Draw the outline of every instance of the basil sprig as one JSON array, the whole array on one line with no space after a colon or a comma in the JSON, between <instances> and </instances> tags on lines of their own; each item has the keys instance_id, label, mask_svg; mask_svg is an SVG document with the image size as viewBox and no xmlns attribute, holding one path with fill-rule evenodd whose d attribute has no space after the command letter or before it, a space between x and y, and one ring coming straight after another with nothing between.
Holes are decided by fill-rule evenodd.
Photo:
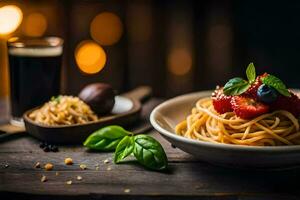
<instances>
[{"instance_id":1,"label":"basil sprig","mask_svg":"<svg viewBox=\"0 0 300 200\"><path fill-rule=\"evenodd\" d=\"M135 141L134 154L138 161L143 165L151 169L156 170L162 170L166 168L167 166L167 158L165 153L162 147L159 142L158 142L154 139L148 136L144 135L138 135L136 136L135 137Z\"/></svg>"},{"instance_id":2,"label":"basil sprig","mask_svg":"<svg viewBox=\"0 0 300 200\"><path fill-rule=\"evenodd\" d=\"M168 164L167 157L163 148L160 143L153 138L149 136L145 135L135 135L119 126L107 126L95 132L88 137L84 143L84 146L90 149L104 151L108 151L115 150L114 158L114 162L117 164L122 162L126 158L131 155L135 157L139 163L149 169L156 170L163 170L167 168Z\"/></svg>"},{"instance_id":3,"label":"basil sprig","mask_svg":"<svg viewBox=\"0 0 300 200\"><path fill-rule=\"evenodd\" d=\"M246 71L246 75L249 83L251 84L255 81L256 77L256 71L253 63L250 63L247 68Z\"/></svg>"},{"instance_id":4,"label":"basil sprig","mask_svg":"<svg viewBox=\"0 0 300 200\"><path fill-rule=\"evenodd\" d=\"M238 95L243 93L248 90L248 89L250 86L250 84L246 81L241 78L237 77L238 78L233 78L228 81L225 85L223 89L225 95Z\"/></svg>"},{"instance_id":5,"label":"basil sprig","mask_svg":"<svg viewBox=\"0 0 300 200\"><path fill-rule=\"evenodd\" d=\"M261 79L264 84L274 88L275 89L281 94L284 96L290 97L291 95L285 85L280 79L273 75L266 75L268 76L264 77Z\"/></svg>"},{"instance_id":6,"label":"basil sprig","mask_svg":"<svg viewBox=\"0 0 300 200\"><path fill-rule=\"evenodd\" d=\"M116 148L115 152L114 161L115 163L119 163L127 157L131 155L133 153L134 147L134 137L126 136L120 141L120 142Z\"/></svg>"},{"instance_id":7,"label":"basil sprig","mask_svg":"<svg viewBox=\"0 0 300 200\"><path fill-rule=\"evenodd\" d=\"M130 135L131 133L119 126L107 126L93 133L88 137L84 143L84 146L90 148L88 149L107 151L115 150L115 149L121 140L126 136Z\"/></svg>"},{"instance_id":8,"label":"basil sprig","mask_svg":"<svg viewBox=\"0 0 300 200\"><path fill-rule=\"evenodd\" d=\"M253 63L250 63L247 68L246 70L246 74L248 81L238 77L236 78L230 79L225 85L223 89L225 95L230 95L234 96L239 95L247 91L256 78L256 71Z\"/></svg>"},{"instance_id":9,"label":"basil sprig","mask_svg":"<svg viewBox=\"0 0 300 200\"><path fill-rule=\"evenodd\" d=\"M53 96L51 97L51 101L57 101L55 102L60 103L61 97L61 95L60 95L56 96L57 97Z\"/></svg>"},{"instance_id":10,"label":"basil sprig","mask_svg":"<svg viewBox=\"0 0 300 200\"><path fill-rule=\"evenodd\" d=\"M246 71L246 75L248 80L245 80L239 77L233 78L228 81L225 85L223 89L225 95L232 96L240 95L241 94L247 91L255 81L256 79L256 71L253 63L250 63L247 68ZM288 90L283 82L278 78L273 75L268 74L267 76L261 78L262 83L277 90L279 93L285 96L289 97L291 96Z\"/></svg>"}]
</instances>

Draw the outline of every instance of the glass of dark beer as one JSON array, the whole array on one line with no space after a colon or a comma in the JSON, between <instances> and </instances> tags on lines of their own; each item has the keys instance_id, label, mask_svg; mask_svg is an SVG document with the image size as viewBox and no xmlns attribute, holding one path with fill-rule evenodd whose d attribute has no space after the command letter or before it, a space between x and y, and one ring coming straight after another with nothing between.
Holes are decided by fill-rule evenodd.
<instances>
[{"instance_id":1,"label":"glass of dark beer","mask_svg":"<svg viewBox=\"0 0 300 200\"><path fill-rule=\"evenodd\" d=\"M63 47L63 39L56 37L47 37L38 39L30 38L13 38L9 39L7 44L8 48L9 62L10 86L11 119L11 123L15 125L23 125L22 115L27 110L43 104L53 96L59 95L60 91L62 57Z\"/></svg>"}]
</instances>

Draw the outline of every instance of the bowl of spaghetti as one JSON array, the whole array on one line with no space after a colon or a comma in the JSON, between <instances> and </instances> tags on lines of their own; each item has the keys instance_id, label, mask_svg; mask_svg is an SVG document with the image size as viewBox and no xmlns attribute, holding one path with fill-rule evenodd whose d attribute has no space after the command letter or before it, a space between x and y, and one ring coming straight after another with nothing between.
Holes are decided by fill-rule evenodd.
<instances>
[{"instance_id":1,"label":"bowl of spaghetti","mask_svg":"<svg viewBox=\"0 0 300 200\"><path fill-rule=\"evenodd\" d=\"M295 90L285 90L289 93L276 93L277 96L271 101L264 101L267 97L262 95L264 91L270 91L260 89L269 83L261 76L259 76L243 90L243 92L237 93L231 92L239 90L226 90L226 85L223 87L218 87L213 91L203 91L179 96L164 102L156 107L152 112L150 118L151 123L158 132L171 143L182 150L195 156L204 161L227 166L253 168L272 168L296 166L300 164L300 132L298 116L300 109L300 99ZM259 85L254 93L252 91L255 84ZM261 83L256 81L262 79ZM258 96L251 96L251 93L256 95Z\"/></svg>"}]
</instances>

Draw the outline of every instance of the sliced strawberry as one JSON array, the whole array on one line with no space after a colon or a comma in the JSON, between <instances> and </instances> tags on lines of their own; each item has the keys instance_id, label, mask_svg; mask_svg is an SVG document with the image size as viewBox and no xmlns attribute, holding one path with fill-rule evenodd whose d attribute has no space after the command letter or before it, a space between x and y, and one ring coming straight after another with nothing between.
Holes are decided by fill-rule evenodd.
<instances>
[{"instance_id":1,"label":"sliced strawberry","mask_svg":"<svg viewBox=\"0 0 300 200\"><path fill-rule=\"evenodd\" d=\"M269 74L265 73L261 75L256 78L255 82L251 84L250 88L243 94L244 97L248 97L252 98L257 99L257 92L258 88L262 85L261 77L262 78L268 75Z\"/></svg>"},{"instance_id":2,"label":"sliced strawberry","mask_svg":"<svg viewBox=\"0 0 300 200\"><path fill-rule=\"evenodd\" d=\"M300 100L299 96L294 93L291 91L289 91L291 95L291 97L287 97L282 95L279 95L276 101L269 106L271 106L271 110L285 110L291 112L295 117L299 117L300 113Z\"/></svg>"},{"instance_id":3,"label":"sliced strawberry","mask_svg":"<svg viewBox=\"0 0 300 200\"><path fill-rule=\"evenodd\" d=\"M259 102L251 98L244 97L240 96L233 96L231 100L231 104L234 111L237 116L244 119L250 119L268 112L269 110L269 106Z\"/></svg>"},{"instance_id":4,"label":"sliced strawberry","mask_svg":"<svg viewBox=\"0 0 300 200\"><path fill-rule=\"evenodd\" d=\"M228 96L223 93L223 88L217 87L215 91L212 94L212 101L214 108L218 113L222 114L227 112L231 112L232 110L231 103L230 103L232 96Z\"/></svg>"}]
</instances>

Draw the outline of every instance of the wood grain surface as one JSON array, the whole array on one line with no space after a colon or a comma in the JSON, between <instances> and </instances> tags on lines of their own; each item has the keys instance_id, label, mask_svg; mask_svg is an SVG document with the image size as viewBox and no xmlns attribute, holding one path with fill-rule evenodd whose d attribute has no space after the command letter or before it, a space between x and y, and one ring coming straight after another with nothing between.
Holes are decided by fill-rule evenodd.
<instances>
[{"instance_id":1,"label":"wood grain surface","mask_svg":"<svg viewBox=\"0 0 300 200\"><path fill-rule=\"evenodd\" d=\"M59 152L55 153L51 152L45 153L39 147L39 141L25 134L20 134L16 137L0 142L0 196L7 199L108 199L112 200L117 199L218 199L226 200L279 199L300 199L299 185L300 175L299 168L284 170L251 170L231 169L213 165L199 161L181 150L174 148L156 132L152 130L148 133L161 142L167 154L169 161L169 170L165 172L158 172L146 170L130 159L127 163L116 165L112 163L112 153L91 152L80 146L59 146ZM40 162L42 166L47 163L51 163L55 166L52 171L46 171L42 168L34 168L36 162ZM143 117L146 118L153 106L154 100L145 108ZM72 157L74 165L65 165L63 160L67 157ZM88 168L84 171L78 166L84 163ZM47 177L48 181L40 182L43 175ZM72 179L71 186L65 183ZM83 180L77 180L77 176L81 176ZM103 163L107 158L110 163Z\"/></svg>"}]
</instances>

